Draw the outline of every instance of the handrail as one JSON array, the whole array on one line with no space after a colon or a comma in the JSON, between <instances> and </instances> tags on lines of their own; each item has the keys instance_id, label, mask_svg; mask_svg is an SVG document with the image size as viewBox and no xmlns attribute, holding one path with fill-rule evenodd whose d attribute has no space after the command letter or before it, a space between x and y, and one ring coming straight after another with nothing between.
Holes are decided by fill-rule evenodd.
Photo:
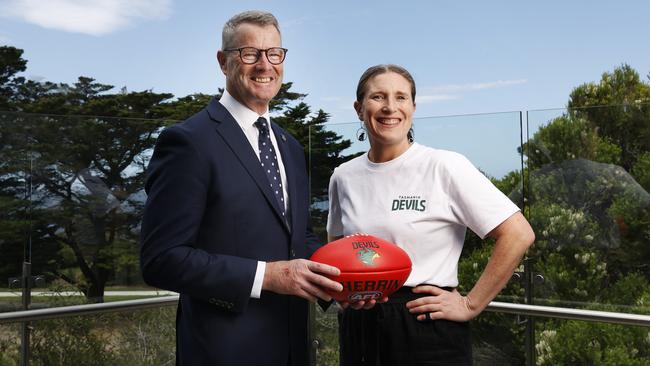
<instances>
[{"instance_id":1,"label":"handrail","mask_svg":"<svg viewBox=\"0 0 650 366\"><path fill-rule=\"evenodd\" d=\"M162 297L95 304L79 305L42 309L0 313L0 324L23 322L92 314L176 305L179 298L178 294ZM529 316L608 323L650 327L650 315L612 312L567 308L509 303L492 301L487 307L487 311Z\"/></svg>"},{"instance_id":2,"label":"handrail","mask_svg":"<svg viewBox=\"0 0 650 366\"><path fill-rule=\"evenodd\" d=\"M518 304L492 301L485 310L495 312L540 317L597 322L650 327L650 315L589 310L536 305Z\"/></svg>"},{"instance_id":3,"label":"handrail","mask_svg":"<svg viewBox=\"0 0 650 366\"><path fill-rule=\"evenodd\" d=\"M78 305L19 311L0 313L0 324L51 319L92 314L141 309L151 308L176 305L179 299L179 295L166 296L153 298L119 301L104 303Z\"/></svg>"}]
</instances>

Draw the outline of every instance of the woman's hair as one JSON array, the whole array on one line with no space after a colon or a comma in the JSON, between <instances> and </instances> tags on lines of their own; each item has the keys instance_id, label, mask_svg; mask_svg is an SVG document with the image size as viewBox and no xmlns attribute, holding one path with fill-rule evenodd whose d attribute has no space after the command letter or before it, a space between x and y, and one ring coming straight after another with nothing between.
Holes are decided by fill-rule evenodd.
<instances>
[{"instance_id":1,"label":"woman's hair","mask_svg":"<svg viewBox=\"0 0 650 366\"><path fill-rule=\"evenodd\" d=\"M274 26L277 30L279 34L281 34L277 19L270 13L262 11L253 10L251 11L247 11L237 14L227 21L223 28L222 35L222 50L236 46L233 44L235 35L236 29L240 24L247 23L259 26Z\"/></svg>"},{"instance_id":2,"label":"woman's hair","mask_svg":"<svg viewBox=\"0 0 650 366\"><path fill-rule=\"evenodd\" d=\"M397 73L405 78L411 84L411 96L415 104L416 89L415 82L411 74L403 67L393 64L382 64L380 65L376 65L369 68L363 73L359 80L356 92L356 97L358 102L361 102L364 97L366 90L366 85L370 79L380 74L391 72Z\"/></svg>"}]
</instances>

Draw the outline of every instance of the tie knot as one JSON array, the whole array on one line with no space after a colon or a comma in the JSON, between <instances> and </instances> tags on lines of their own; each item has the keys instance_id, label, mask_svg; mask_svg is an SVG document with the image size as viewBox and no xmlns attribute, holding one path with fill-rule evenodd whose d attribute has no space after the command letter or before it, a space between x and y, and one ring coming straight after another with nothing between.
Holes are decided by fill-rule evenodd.
<instances>
[{"instance_id":1,"label":"tie knot","mask_svg":"<svg viewBox=\"0 0 650 366\"><path fill-rule=\"evenodd\" d=\"M262 133L268 133L268 127L266 119L263 117L261 117L257 119L257 120L254 124L260 131Z\"/></svg>"}]
</instances>

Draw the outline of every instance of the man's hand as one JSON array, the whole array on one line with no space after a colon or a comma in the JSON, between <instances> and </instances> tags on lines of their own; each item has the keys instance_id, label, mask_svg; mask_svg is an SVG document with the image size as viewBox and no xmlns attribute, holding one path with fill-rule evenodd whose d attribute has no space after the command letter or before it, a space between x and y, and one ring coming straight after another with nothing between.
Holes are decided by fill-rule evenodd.
<instances>
[{"instance_id":1,"label":"man's hand","mask_svg":"<svg viewBox=\"0 0 650 366\"><path fill-rule=\"evenodd\" d=\"M373 308L376 304L380 303L384 303L388 301L388 297L384 297L378 300L373 299L366 301L359 301L351 303L347 302L337 302L338 307L342 310L346 309L348 306L355 310L359 310L362 309L367 310Z\"/></svg>"},{"instance_id":2,"label":"man's hand","mask_svg":"<svg viewBox=\"0 0 650 366\"><path fill-rule=\"evenodd\" d=\"M323 275L339 276L341 271L338 268L324 264L303 259L297 259L288 261L267 262L262 289L281 294L298 296L313 302L318 298L329 302L332 298L324 291L325 289L340 292L343 288L341 284L331 280Z\"/></svg>"},{"instance_id":3,"label":"man's hand","mask_svg":"<svg viewBox=\"0 0 650 366\"><path fill-rule=\"evenodd\" d=\"M472 305L468 297L461 296L457 290L447 291L434 286L426 285L420 285L413 289L413 293L427 293L433 295L420 298L407 302L406 306L412 314L418 314L417 319L421 321L429 319L445 319L455 321L469 321L479 313L472 309Z\"/></svg>"}]
</instances>

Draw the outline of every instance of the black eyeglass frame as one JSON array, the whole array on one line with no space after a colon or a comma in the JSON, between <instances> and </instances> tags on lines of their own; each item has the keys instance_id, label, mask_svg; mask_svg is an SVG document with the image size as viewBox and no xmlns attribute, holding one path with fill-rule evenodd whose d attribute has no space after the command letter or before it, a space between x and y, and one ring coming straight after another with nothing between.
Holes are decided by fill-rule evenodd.
<instances>
[{"instance_id":1,"label":"black eyeglass frame","mask_svg":"<svg viewBox=\"0 0 650 366\"><path fill-rule=\"evenodd\" d=\"M280 47L273 47L265 49L260 49L253 47L242 47L238 48L232 48L222 50L225 52L239 51L240 60L245 64L251 65L257 63L259 60L262 52L264 53L268 62L273 65L279 65L283 63L286 57L288 49ZM282 58L279 62L275 63L270 60L269 56L268 51L273 50L277 50L275 49L279 49L283 51ZM242 54L242 50L246 49L254 49L256 52L256 59L251 62L245 61Z\"/></svg>"}]
</instances>

